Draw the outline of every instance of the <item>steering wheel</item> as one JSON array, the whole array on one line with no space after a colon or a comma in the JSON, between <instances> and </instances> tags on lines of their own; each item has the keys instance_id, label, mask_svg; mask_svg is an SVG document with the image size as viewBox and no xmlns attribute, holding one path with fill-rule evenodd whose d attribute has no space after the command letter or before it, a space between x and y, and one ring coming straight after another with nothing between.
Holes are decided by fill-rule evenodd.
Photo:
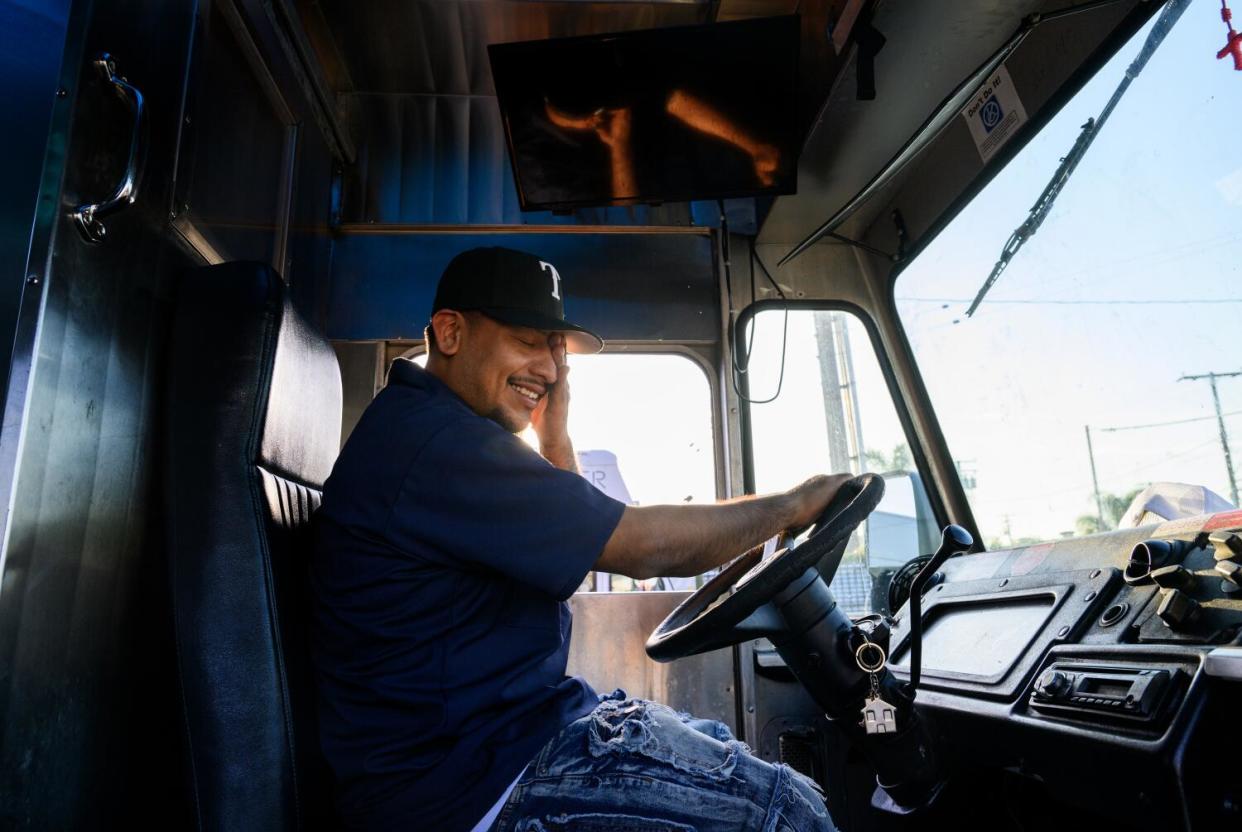
<instances>
[{"instance_id":1,"label":"steering wheel","mask_svg":"<svg viewBox=\"0 0 1242 832\"><path fill-rule=\"evenodd\" d=\"M808 538L795 547L780 551L764 562L756 550L736 559L673 610L651 635L646 644L646 651L651 658L664 662L732 645L754 638L779 634L782 629L782 618L769 603L811 568L817 568L825 583L831 583L851 534L878 504L884 492L884 480L876 474L863 474L844 483L816 521Z\"/></svg>"}]
</instances>

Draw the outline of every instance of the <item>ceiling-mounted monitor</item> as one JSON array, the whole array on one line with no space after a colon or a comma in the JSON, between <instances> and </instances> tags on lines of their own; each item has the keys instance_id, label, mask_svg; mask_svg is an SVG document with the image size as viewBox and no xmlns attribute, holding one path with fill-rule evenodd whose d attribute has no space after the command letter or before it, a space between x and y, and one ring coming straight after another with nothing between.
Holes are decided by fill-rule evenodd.
<instances>
[{"instance_id":1,"label":"ceiling-mounted monitor","mask_svg":"<svg viewBox=\"0 0 1242 832\"><path fill-rule=\"evenodd\" d=\"M800 23L797 15L722 23L489 46L489 56L521 206L524 211L788 194L796 191L798 137L796 96Z\"/></svg>"}]
</instances>

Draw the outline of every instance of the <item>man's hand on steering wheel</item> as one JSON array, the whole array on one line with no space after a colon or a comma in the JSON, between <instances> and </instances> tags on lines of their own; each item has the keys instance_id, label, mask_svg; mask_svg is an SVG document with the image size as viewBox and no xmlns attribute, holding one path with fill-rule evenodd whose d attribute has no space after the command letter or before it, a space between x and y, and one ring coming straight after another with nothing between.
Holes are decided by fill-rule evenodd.
<instances>
[{"instance_id":1,"label":"man's hand on steering wheel","mask_svg":"<svg viewBox=\"0 0 1242 832\"><path fill-rule=\"evenodd\" d=\"M793 532L800 532L820 517L826 507L837 494L841 486L853 478L852 474L815 475L787 492L793 504L793 514L788 529Z\"/></svg>"},{"instance_id":2,"label":"man's hand on steering wheel","mask_svg":"<svg viewBox=\"0 0 1242 832\"><path fill-rule=\"evenodd\" d=\"M855 477L817 476L779 497L791 500L790 515L803 527L814 521L815 527L808 538L762 562L753 551L736 559L684 601L656 628L647 644L648 655L662 662L735 644L753 638L778 635L784 625L773 608L766 614L760 611L795 581L831 583L851 534L879 502L884 490L884 480L874 473Z\"/></svg>"}]
</instances>

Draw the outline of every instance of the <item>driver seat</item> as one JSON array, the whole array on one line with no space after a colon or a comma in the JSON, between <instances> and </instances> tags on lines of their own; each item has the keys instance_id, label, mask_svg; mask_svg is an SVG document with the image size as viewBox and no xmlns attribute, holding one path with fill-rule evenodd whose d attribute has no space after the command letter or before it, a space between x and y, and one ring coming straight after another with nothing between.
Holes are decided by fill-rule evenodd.
<instances>
[{"instance_id":1,"label":"driver seat","mask_svg":"<svg viewBox=\"0 0 1242 832\"><path fill-rule=\"evenodd\" d=\"M183 280L175 314L168 377L165 449L166 528L177 655L189 765L190 807L198 830L313 830L339 827L332 810L330 774L318 748L314 685L308 647L305 571L310 546L309 522L339 449L342 408L340 372L334 350L295 312L282 278L268 266L253 263L230 263L193 270Z\"/></svg>"}]
</instances>

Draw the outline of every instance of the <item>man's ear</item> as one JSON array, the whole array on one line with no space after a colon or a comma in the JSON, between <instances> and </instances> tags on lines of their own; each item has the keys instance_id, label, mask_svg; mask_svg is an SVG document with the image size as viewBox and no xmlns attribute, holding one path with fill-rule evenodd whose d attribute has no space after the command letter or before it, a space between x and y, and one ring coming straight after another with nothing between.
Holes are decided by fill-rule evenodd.
<instances>
[{"instance_id":1,"label":"man's ear","mask_svg":"<svg viewBox=\"0 0 1242 832\"><path fill-rule=\"evenodd\" d=\"M457 353L461 347L465 324L465 318L461 313L454 310L443 309L434 313L431 318L430 324L435 334L437 350L445 356L451 356Z\"/></svg>"}]
</instances>

